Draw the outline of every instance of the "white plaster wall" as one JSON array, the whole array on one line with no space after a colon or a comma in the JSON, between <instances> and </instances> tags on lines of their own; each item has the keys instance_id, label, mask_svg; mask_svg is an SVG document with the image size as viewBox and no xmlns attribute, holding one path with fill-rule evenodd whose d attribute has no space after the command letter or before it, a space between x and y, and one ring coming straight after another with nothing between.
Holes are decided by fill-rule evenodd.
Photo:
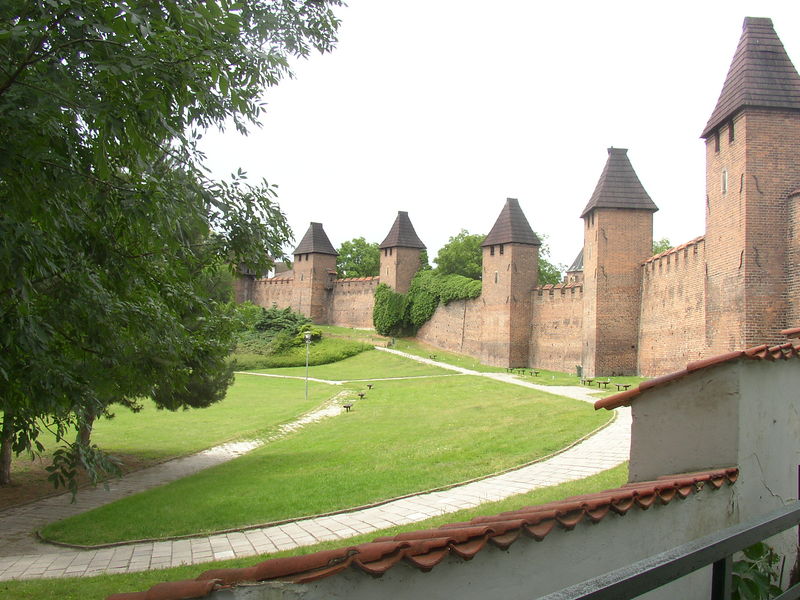
<instances>
[{"instance_id":1,"label":"white plaster wall","mask_svg":"<svg viewBox=\"0 0 800 600\"><path fill-rule=\"evenodd\" d=\"M655 505L646 511L634 508L622 517L610 512L599 524L580 523L573 531L553 530L541 543L525 537L519 539L506 552L489 545L469 562L450 556L427 574L405 564L398 564L378 579L352 569L312 584L292 585L268 583L215 593L213 599L261 600L318 599L363 600L381 598L396 600L450 600L455 597L464 600L494 598L507 600L535 598L621 567L731 525L731 507L735 485L717 490L704 490L684 500L674 500L668 505ZM708 598L710 594L710 572L697 574L672 583L643 597L652 600Z\"/></svg>"},{"instance_id":2,"label":"white plaster wall","mask_svg":"<svg viewBox=\"0 0 800 600\"><path fill-rule=\"evenodd\" d=\"M718 367L695 372L673 382L645 391L631 403L632 415L632 432L629 480L633 482L653 480L664 475L731 467L736 466L739 422L738 416L739 378L736 365L725 364Z\"/></svg>"}]
</instances>

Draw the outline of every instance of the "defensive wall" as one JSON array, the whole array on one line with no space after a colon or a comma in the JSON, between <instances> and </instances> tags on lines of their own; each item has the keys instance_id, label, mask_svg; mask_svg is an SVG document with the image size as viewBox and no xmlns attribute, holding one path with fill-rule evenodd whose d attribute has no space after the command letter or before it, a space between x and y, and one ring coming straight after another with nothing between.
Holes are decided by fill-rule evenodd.
<instances>
[{"instance_id":1,"label":"defensive wall","mask_svg":"<svg viewBox=\"0 0 800 600\"><path fill-rule=\"evenodd\" d=\"M683 368L689 362L701 358L705 350L705 239L700 237L648 259L642 267L642 296L638 348L639 372L644 375L653 376Z\"/></svg>"},{"instance_id":2,"label":"defensive wall","mask_svg":"<svg viewBox=\"0 0 800 600\"><path fill-rule=\"evenodd\" d=\"M438 307L432 319L419 330L418 338L439 348L469 354L487 364L514 367L535 367L572 372L578 364L589 377L634 374L656 376L682 368L687 362L762 343L779 343L782 330L800 323L800 78L768 19L748 18L719 99L701 136L706 146L705 235L652 257L653 214L659 210L636 175L624 148L608 148L608 159L594 191L582 213L584 244L563 285L537 287L539 241L516 199L509 199L482 245L482 293L479 298ZM260 281L248 274L237 288L237 300L249 299L264 306L291 306L318 322L353 327L371 327L375 288L381 282L405 294L424 248L405 212L401 212L381 246L380 279L336 280L335 251L319 223L313 223L295 251L294 273Z\"/></svg>"},{"instance_id":3,"label":"defensive wall","mask_svg":"<svg viewBox=\"0 0 800 600\"><path fill-rule=\"evenodd\" d=\"M579 284L540 285L533 291L531 302L532 307L530 341L530 365L539 368L561 371L574 371L576 365L581 365L581 353L583 330L583 286Z\"/></svg>"}]
</instances>

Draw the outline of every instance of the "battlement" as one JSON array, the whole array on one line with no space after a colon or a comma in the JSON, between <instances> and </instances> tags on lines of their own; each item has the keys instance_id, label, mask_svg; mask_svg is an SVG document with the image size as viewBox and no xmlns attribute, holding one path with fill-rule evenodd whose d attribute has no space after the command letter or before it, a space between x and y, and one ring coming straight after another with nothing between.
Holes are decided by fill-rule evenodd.
<instances>
[{"instance_id":1,"label":"battlement","mask_svg":"<svg viewBox=\"0 0 800 600\"><path fill-rule=\"evenodd\" d=\"M379 282L380 278L379 276L373 276L369 277L365 277L343 278L334 280L334 285L353 284L366 283Z\"/></svg>"},{"instance_id":2,"label":"battlement","mask_svg":"<svg viewBox=\"0 0 800 600\"><path fill-rule=\"evenodd\" d=\"M667 273L677 268L682 265L686 267L690 266L698 261L705 261L705 236L700 236L685 243L648 258L642 265L644 278L647 278Z\"/></svg>"},{"instance_id":3,"label":"battlement","mask_svg":"<svg viewBox=\"0 0 800 600\"><path fill-rule=\"evenodd\" d=\"M294 277L285 277L275 276L277 277L270 278L256 279L254 284L267 285L288 285L294 283Z\"/></svg>"},{"instance_id":4,"label":"battlement","mask_svg":"<svg viewBox=\"0 0 800 600\"><path fill-rule=\"evenodd\" d=\"M540 297L547 296L555 299L557 291L562 296L569 294L573 295L583 293L583 284L579 282L572 282L566 283L562 282L557 284L547 284L543 286L538 286L533 289L533 293Z\"/></svg>"}]
</instances>

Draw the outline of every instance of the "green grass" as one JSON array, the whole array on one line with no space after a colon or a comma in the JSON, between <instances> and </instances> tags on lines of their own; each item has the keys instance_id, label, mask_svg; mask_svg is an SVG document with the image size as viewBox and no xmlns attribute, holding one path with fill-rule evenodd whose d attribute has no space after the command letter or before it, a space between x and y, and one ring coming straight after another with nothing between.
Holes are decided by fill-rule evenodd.
<instances>
[{"instance_id":1,"label":"green grass","mask_svg":"<svg viewBox=\"0 0 800 600\"><path fill-rule=\"evenodd\" d=\"M391 338L379 334L373 330L352 328L328 325L316 325L315 327L321 330L324 336L336 337L369 343L373 345L385 346L390 342Z\"/></svg>"},{"instance_id":2,"label":"green grass","mask_svg":"<svg viewBox=\"0 0 800 600\"><path fill-rule=\"evenodd\" d=\"M573 373L566 373L541 369L535 369L539 371L539 376L533 376L528 372L533 369L528 369L523 377L527 381L543 385L558 386L581 386L589 389L589 386L582 386L581 379ZM614 377L599 377L594 379L605 381L610 381L609 388L598 388L596 383L592 384L592 388L596 389L598 393L603 392L618 393L614 383L625 384L630 384L634 387L648 378L635 376L616 376ZM608 395L608 393L604 393L603 395Z\"/></svg>"},{"instance_id":3,"label":"green grass","mask_svg":"<svg viewBox=\"0 0 800 600\"><path fill-rule=\"evenodd\" d=\"M627 481L627 463L585 479L545 488L508 498L502 501L483 504L479 507L433 518L425 521L361 535L347 540L328 542L267 555L213 562L197 565L127 574L89 577L0 582L0 595L18 600L37 600L43 598L58 598L62 600L99 600L113 593L143 591L160 582L194 578L208 569L247 567L266 559L305 554L364 543L382 536L393 536L403 532L433 528L448 523L467 521L477 516L493 514L563 499L571 496L591 493L621 486Z\"/></svg>"},{"instance_id":4,"label":"green grass","mask_svg":"<svg viewBox=\"0 0 800 600\"><path fill-rule=\"evenodd\" d=\"M395 340L395 344L390 348L425 358L435 355L437 361L480 372L504 372L507 370L502 367L495 367L481 364L477 359L469 356L446 351L424 343L412 338L400 338Z\"/></svg>"},{"instance_id":5,"label":"green grass","mask_svg":"<svg viewBox=\"0 0 800 600\"><path fill-rule=\"evenodd\" d=\"M370 350L336 363L309 367L309 377L336 381L383 378L441 375L453 375L454 371L428 365L389 353L377 350ZM305 366L270 369L260 369L255 372L305 377Z\"/></svg>"},{"instance_id":6,"label":"green grass","mask_svg":"<svg viewBox=\"0 0 800 600\"><path fill-rule=\"evenodd\" d=\"M381 382L350 413L310 425L296 434L271 443L243 457L160 488L153 489L48 526L43 533L51 539L87 544L195 533L302 516L355 506L472 478L516 466L558 450L607 421L611 416L584 403L478 377L464 376L435 380L404 380Z\"/></svg>"},{"instance_id":7,"label":"green grass","mask_svg":"<svg viewBox=\"0 0 800 600\"><path fill-rule=\"evenodd\" d=\"M225 399L206 408L175 411L158 410L151 401L142 401L143 409L136 414L123 407L111 407L115 414L113 419L100 418L93 427L92 441L109 453L135 455L142 458L159 460L193 453L230 440L256 437L322 403L337 392L337 388L320 384L310 389L308 402L305 401L304 381L276 379L267 384L260 378L239 374ZM24 455L14 460L14 474L26 472L32 463ZM46 448L46 454L54 450L57 444L54 436L44 431L41 440Z\"/></svg>"}]
</instances>

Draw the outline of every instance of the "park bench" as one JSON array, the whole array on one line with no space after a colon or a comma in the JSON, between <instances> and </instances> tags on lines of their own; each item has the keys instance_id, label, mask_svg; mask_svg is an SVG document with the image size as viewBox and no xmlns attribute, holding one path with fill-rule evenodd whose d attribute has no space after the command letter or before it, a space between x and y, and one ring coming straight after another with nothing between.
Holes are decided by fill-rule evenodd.
<instances>
[{"instance_id":1,"label":"park bench","mask_svg":"<svg viewBox=\"0 0 800 600\"><path fill-rule=\"evenodd\" d=\"M618 391L622 391L623 390L627 391L631 384L625 384L615 383L616 386Z\"/></svg>"},{"instance_id":2,"label":"park bench","mask_svg":"<svg viewBox=\"0 0 800 600\"><path fill-rule=\"evenodd\" d=\"M435 354L430 354L429 357L431 360L435 360L437 359L437 355Z\"/></svg>"},{"instance_id":3,"label":"park bench","mask_svg":"<svg viewBox=\"0 0 800 600\"><path fill-rule=\"evenodd\" d=\"M343 408L345 408L346 412L350 412L351 408L352 410L353 404L351 403L345 403L347 404L343 404Z\"/></svg>"},{"instance_id":4,"label":"park bench","mask_svg":"<svg viewBox=\"0 0 800 600\"><path fill-rule=\"evenodd\" d=\"M587 385L591 386L591 385L594 381L594 379L592 378L582 378L581 381L581 383Z\"/></svg>"},{"instance_id":5,"label":"park bench","mask_svg":"<svg viewBox=\"0 0 800 600\"><path fill-rule=\"evenodd\" d=\"M599 389L602 385L605 388L609 387L607 386L612 382L609 380L597 380L597 383Z\"/></svg>"}]
</instances>

